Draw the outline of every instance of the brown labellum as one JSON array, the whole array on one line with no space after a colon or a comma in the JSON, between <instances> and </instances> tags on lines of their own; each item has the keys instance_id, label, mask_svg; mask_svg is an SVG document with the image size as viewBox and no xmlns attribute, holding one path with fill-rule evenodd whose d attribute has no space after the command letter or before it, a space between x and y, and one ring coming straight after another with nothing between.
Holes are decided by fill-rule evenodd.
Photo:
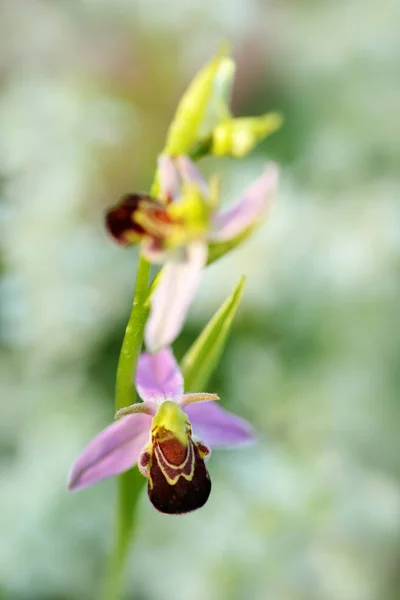
<instances>
[{"instance_id":1,"label":"brown labellum","mask_svg":"<svg viewBox=\"0 0 400 600\"><path fill-rule=\"evenodd\" d=\"M129 194L124 196L118 205L106 212L106 228L113 238L120 244L125 245L140 241L142 237L148 233L145 227L141 225L136 221L135 216L139 213L145 214L156 221L165 222L167 219L165 208L163 204L157 200L146 194Z\"/></svg>"},{"instance_id":2,"label":"brown labellum","mask_svg":"<svg viewBox=\"0 0 400 600\"><path fill-rule=\"evenodd\" d=\"M154 507L161 512L169 514L183 514L198 509L206 503L211 491L211 481L203 458L208 452L204 445L197 445L190 437L187 446L180 443L176 438L154 443L149 472L148 496Z\"/></svg>"}]
</instances>

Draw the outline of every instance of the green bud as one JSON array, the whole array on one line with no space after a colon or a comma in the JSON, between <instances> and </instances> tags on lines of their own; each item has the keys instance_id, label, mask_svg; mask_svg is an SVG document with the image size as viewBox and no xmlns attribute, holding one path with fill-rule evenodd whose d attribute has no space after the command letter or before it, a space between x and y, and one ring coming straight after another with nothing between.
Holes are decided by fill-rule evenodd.
<instances>
[{"instance_id":1,"label":"green bud","mask_svg":"<svg viewBox=\"0 0 400 600\"><path fill-rule=\"evenodd\" d=\"M163 153L173 156L181 154L188 154L191 148L199 141L200 135L200 127L205 117L208 106L212 98L218 77L222 77L222 81L217 84L224 90L220 93L226 93L227 83L223 74L227 67L227 62L226 51L224 51L202 68L192 81L182 98L179 104L174 118L170 126L167 136L166 144Z\"/></svg>"},{"instance_id":2,"label":"green bud","mask_svg":"<svg viewBox=\"0 0 400 600\"><path fill-rule=\"evenodd\" d=\"M213 88L203 119L200 126L199 134L202 139L206 139L210 137L214 129L218 124L231 118L231 114L229 108L236 67L234 61L230 58L224 58L220 63L215 76Z\"/></svg>"},{"instance_id":3,"label":"green bud","mask_svg":"<svg viewBox=\"0 0 400 600\"><path fill-rule=\"evenodd\" d=\"M248 117L232 119L227 120L217 125L213 131L212 138L211 150L214 155L221 156L232 156L236 158L242 158L251 151L257 143L261 141L281 127L284 118L278 113L272 112L259 117Z\"/></svg>"}]
</instances>

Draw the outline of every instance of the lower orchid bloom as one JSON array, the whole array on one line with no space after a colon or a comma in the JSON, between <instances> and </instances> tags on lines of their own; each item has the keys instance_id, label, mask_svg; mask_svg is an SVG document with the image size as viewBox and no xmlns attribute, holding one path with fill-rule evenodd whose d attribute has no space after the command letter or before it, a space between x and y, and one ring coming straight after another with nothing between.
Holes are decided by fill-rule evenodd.
<instances>
[{"instance_id":1,"label":"lower orchid bloom","mask_svg":"<svg viewBox=\"0 0 400 600\"><path fill-rule=\"evenodd\" d=\"M106 224L109 232L118 243L125 245L141 242L144 255L151 262L164 263L160 279L151 297L151 312L145 329L145 338L147 349L153 352L172 343L182 328L188 308L199 284L203 268L207 264L209 243L223 245L244 238L263 217L277 186L279 171L276 163L269 163L263 174L250 185L235 205L226 211L217 210L217 185L208 185L192 161L185 156L171 157L161 154L158 164L160 200L141 194L127 195L117 207L107 213Z\"/></svg>"},{"instance_id":2,"label":"lower orchid bloom","mask_svg":"<svg viewBox=\"0 0 400 600\"><path fill-rule=\"evenodd\" d=\"M154 507L163 513L178 514L189 512L201 507L207 502L211 489L211 482L205 463L211 448L240 445L253 440L256 434L248 422L216 405L217 395L208 393L183 393L183 377L170 348L165 348L155 354L143 353L139 360L135 387L144 401L118 411L116 415L117 421L98 434L89 444L73 466L69 481L69 490L83 489L106 478L120 474L137 464L141 472L148 480L148 496Z\"/></svg>"}]
</instances>

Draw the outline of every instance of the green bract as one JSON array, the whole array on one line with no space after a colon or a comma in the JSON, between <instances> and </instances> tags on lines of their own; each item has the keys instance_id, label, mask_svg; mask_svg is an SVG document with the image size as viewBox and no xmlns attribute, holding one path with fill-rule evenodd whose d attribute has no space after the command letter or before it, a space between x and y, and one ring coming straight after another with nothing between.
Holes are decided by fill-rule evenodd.
<instances>
[{"instance_id":1,"label":"green bract","mask_svg":"<svg viewBox=\"0 0 400 600\"><path fill-rule=\"evenodd\" d=\"M182 372L184 377L185 391L188 392L196 391L203 388L208 381L212 373L217 366L228 338L229 333L243 293L245 278L246 277L242 276L232 293L220 307L210 320L182 359L181 364Z\"/></svg>"}]
</instances>

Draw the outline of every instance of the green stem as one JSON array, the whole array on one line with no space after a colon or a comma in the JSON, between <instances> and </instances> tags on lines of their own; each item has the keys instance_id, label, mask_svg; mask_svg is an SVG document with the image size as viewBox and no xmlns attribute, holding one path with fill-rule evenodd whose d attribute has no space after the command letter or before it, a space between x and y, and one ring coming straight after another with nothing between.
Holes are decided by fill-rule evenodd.
<instances>
[{"instance_id":1,"label":"green stem","mask_svg":"<svg viewBox=\"0 0 400 600\"><path fill-rule=\"evenodd\" d=\"M117 366L115 407L115 411L135 403L136 395L133 379L142 347L144 331L150 308L148 300L149 286L150 264L141 254L139 262L132 308L126 329ZM146 481L135 467L118 477L118 497L115 542L109 563L108 572L102 598L106 600L119 600L123 592L123 573L134 528L137 505L140 493ZM193 158L197 159L207 154L210 144L210 140L205 140L194 149ZM159 185L157 172L150 192L153 196L157 196Z\"/></svg>"},{"instance_id":2,"label":"green stem","mask_svg":"<svg viewBox=\"0 0 400 600\"><path fill-rule=\"evenodd\" d=\"M102 596L103 600L119 600L123 592L123 575L129 548L136 522L136 510L138 501L145 482L145 480L138 470L135 468L119 476L117 494L118 492L117 512L115 541L109 563L107 576Z\"/></svg>"},{"instance_id":3,"label":"green stem","mask_svg":"<svg viewBox=\"0 0 400 600\"><path fill-rule=\"evenodd\" d=\"M135 402L136 394L132 379L135 372L142 345L144 328L148 315L148 308L146 304L146 300L148 295L148 285L150 270L150 263L141 255L139 262L133 303L131 312L126 329L122 345L117 369L116 382L116 394L115 409L116 411Z\"/></svg>"},{"instance_id":4,"label":"green stem","mask_svg":"<svg viewBox=\"0 0 400 600\"><path fill-rule=\"evenodd\" d=\"M147 301L150 264L142 255L139 260L133 304L122 345L117 369L115 409L116 411L135 402L136 396L133 379L143 340L144 329L149 310ZM132 535L135 525L136 506L145 481L137 469L132 469L118 477L118 497L115 541L109 564L107 577L102 596L104 600L119 600L123 590L123 574Z\"/></svg>"}]
</instances>

